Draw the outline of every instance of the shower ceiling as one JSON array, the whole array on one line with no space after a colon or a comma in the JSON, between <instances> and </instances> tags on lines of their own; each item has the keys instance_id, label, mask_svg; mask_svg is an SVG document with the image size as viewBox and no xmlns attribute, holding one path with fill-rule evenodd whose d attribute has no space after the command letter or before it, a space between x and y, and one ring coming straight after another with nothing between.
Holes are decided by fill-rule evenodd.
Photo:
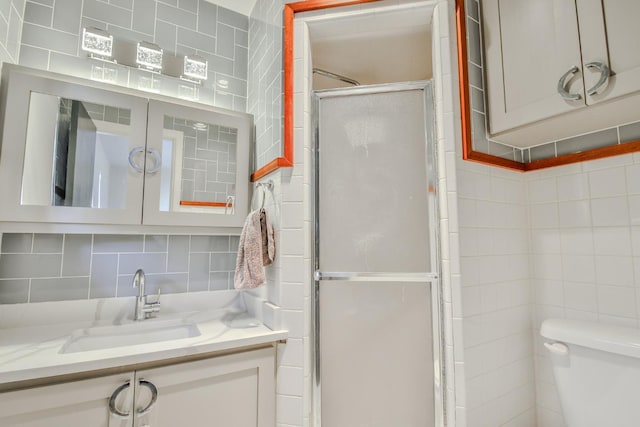
<instances>
[{"instance_id":1,"label":"shower ceiling","mask_svg":"<svg viewBox=\"0 0 640 427\"><path fill-rule=\"evenodd\" d=\"M403 9L380 13L360 15L321 21L309 21L309 26L314 67L347 76L364 84L374 84L428 79L432 77L431 54L431 21L432 9L425 7ZM314 76L314 89L349 86L331 81L323 77Z\"/></svg>"}]
</instances>

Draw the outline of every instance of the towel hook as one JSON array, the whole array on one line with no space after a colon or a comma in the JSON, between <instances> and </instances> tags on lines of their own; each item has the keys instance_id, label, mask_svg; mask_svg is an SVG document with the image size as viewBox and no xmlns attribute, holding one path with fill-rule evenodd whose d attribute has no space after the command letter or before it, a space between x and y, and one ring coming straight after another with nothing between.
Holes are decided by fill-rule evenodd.
<instances>
[{"instance_id":1,"label":"towel hook","mask_svg":"<svg viewBox=\"0 0 640 427\"><path fill-rule=\"evenodd\" d=\"M227 197L225 205L225 215L226 215L229 208L231 211L232 216L233 215L235 210L234 198L235 197L230 195L230 196Z\"/></svg>"},{"instance_id":2,"label":"towel hook","mask_svg":"<svg viewBox=\"0 0 640 427\"><path fill-rule=\"evenodd\" d=\"M262 182L258 182L256 185L255 190L252 199L251 204L252 210L254 205L254 200L259 188L263 189L262 190L263 197L259 209L263 209L266 197L267 191L268 190L273 192L274 184L273 180L267 180L269 181Z\"/></svg>"}]
</instances>

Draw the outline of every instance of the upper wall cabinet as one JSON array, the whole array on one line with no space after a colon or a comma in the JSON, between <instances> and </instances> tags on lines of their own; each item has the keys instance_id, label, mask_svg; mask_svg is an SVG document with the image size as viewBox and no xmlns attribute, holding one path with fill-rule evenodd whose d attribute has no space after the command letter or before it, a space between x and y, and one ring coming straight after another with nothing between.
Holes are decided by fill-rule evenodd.
<instances>
[{"instance_id":1,"label":"upper wall cabinet","mask_svg":"<svg viewBox=\"0 0 640 427\"><path fill-rule=\"evenodd\" d=\"M494 139L522 147L534 145L638 119L628 109L640 104L637 96L618 102L624 96L640 91L640 51L633 46L640 37L640 29L636 22L640 12L640 2L620 2L615 0L482 0L485 63L489 117L489 132Z\"/></svg>"},{"instance_id":2,"label":"upper wall cabinet","mask_svg":"<svg viewBox=\"0 0 640 427\"><path fill-rule=\"evenodd\" d=\"M11 65L4 65L2 87L3 120L0 159L0 198L0 221L9 222L97 224L241 227L248 212L250 131L252 127L252 116L124 89Z\"/></svg>"}]
</instances>

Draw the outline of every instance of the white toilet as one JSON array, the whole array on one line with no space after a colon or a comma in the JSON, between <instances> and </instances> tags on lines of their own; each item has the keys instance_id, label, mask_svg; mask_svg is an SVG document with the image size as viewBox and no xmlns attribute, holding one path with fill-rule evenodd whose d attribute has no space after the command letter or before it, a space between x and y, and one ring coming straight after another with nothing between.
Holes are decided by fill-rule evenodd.
<instances>
[{"instance_id":1,"label":"white toilet","mask_svg":"<svg viewBox=\"0 0 640 427\"><path fill-rule=\"evenodd\" d=\"M554 374L558 388L562 407L568 427L640 427L640 330L631 328L601 324L595 322L560 319L548 319L543 322L540 333L545 339L545 346L550 351Z\"/></svg>"}]
</instances>

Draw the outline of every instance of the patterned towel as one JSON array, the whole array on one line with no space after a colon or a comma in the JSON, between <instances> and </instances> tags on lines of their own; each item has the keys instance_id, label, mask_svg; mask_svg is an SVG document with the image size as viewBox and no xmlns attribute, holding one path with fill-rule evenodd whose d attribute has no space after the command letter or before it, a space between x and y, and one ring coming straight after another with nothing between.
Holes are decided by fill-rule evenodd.
<instances>
[{"instance_id":1,"label":"patterned towel","mask_svg":"<svg viewBox=\"0 0 640 427\"><path fill-rule=\"evenodd\" d=\"M275 244L273 228L266 217L266 211L263 209L250 212L245 222L240 238L234 280L234 287L237 289L251 289L266 283L265 271L264 266L271 264L275 257Z\"/></svg>"}]
</instances>

